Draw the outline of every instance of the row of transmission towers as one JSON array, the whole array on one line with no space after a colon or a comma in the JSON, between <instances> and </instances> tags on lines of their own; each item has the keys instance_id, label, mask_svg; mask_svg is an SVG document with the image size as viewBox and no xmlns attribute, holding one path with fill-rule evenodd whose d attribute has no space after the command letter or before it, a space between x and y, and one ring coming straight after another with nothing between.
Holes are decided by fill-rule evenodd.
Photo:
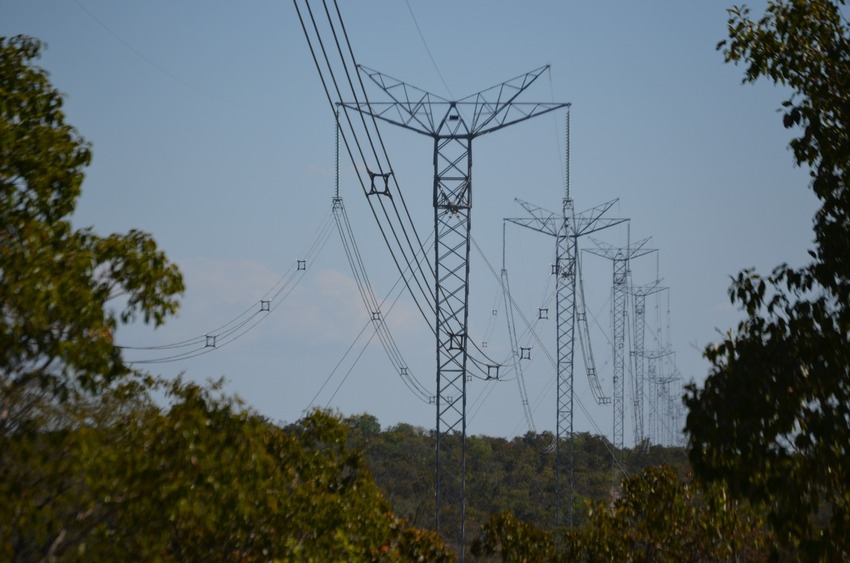
<instances>
[{"instance_id":1,"label":"row of transmission towers","mask_svg":"<svg viewBox=\"0 0 850 563\"><path fill-rule=\"evenodd\" d=\"M613 421L612 442L619 451L625 447L625 412L627 403L631 403L632 425L635 446L660 444L677 445L681 443L681 417L679 388L675 384L681 381L670 342L669 288L662 285L662 281L657 274L654 280L642 285L634 283L631 266L632 261L659 251L647 247L648 238L618 247L592 238L594 246L583 250L588 253L609 260L612 264L611 314L612 340ZM653 346L647 347L646 330L648 325L646 297L667 295L666 332L662 326L661 314L656 303L655 333L651 335Z\"/></svg>"},{"instance_id":2,"label":"row of transmission towers","mask_svg":"<svg viewBox=\"0 0 850 563\"><path fill-rule=\"evenodd\" d=\"M556 275L556 323L557 327L556 394L556 429L555 433L556 485L556 496L560 499L564 497L562 486L562 475L567 472L567 491L566 498L567 510L566 521L571 524L574 489L573 468L574 406L574 365L577 319L577 303L579 275L578 239L583 236L622 223L625 219L607 218L603 217L617 201L611 201L584 212L576 214L570 190L570 114L568 110L566 119L567 127L565 190L560 215L521 200L517 200L528 214L523 218L506 218L505 221L525 227L555 238L556 254L551 274ZM604 404L610 401L602 392L595 372L589 372L589 378L597 403ZM566 457L563 450L565 440L567 447Z\"/></svg>"},{"instance_id":3,"label":"row of transmission towers","mask_svg":"<svg viewBox=\"0 0 850 563\"><path fill-rule=\"evenodd\" d=\"M467 383L474 372L490 365L480 360L468 332L471 227L473 195L472 140L547 113L569 107L569 103L523 102L518 98L548 69L547 65L461 99L448 100L357 63L337 2L293 1L331 111L341 110L342 141L396 266L422 315L430 320L435 337L436 369L436 426L435 527L463 556L465 544ZM582 300L581 286L576 283L579 270L578 238L624 220L603 218L613 202L576 215L568 187L558 216L531 205L524 206L532 218L515 221L554 237L558 248L555 269L558 281L558 388L557 407L558 463L562 463L560 440L573 438L573 364L576 318L576 303ZM432 196L433 218L433 253L428 257L403 198L403 194L378 127L380 121L431 138L433 170ZM622 412L623 376L615 376L614 413ZM569 490L572 495L571 447L569 451ZM619 261L614 254L615 278ZM620 437L622 443L622 419L620 415ZM626 268L632 253L627 251ZM597 400L606 400L600 391Z\"/></svg>"},{"instance_id":4,"label":"row of transmission towers","mask_svg":"<svg viewBox=\"0 0 850 563\"><path fill-rule=\"evenodd\" d=\"M556 320L556 423L554 448L555 458L556 496L559 500L558 512L561 523L571 525L573 521L574 478L573 473L574 438L575 364L576 340L579 342L591 391L598 405L612 405L613 422L612 443L621 452L625 446L626 362L630 361L630 397L632 405L635 445L674 441L678 422L672 422L670 414L674 411L669 395L674 378L659 376L658 362L672 355L669 347L649 352L645 351L646 297L666 290L658 280L644 286L635 286L632 282L630 262L656 251L646 247L650 239L644 239L619 248L588 236L594 245L584 251L611 261L613 267L611 300L613 385L611 396L603 389L593 358L581 271L579 242L584 236L628 222L625 218L610 218L605 216L618 200L610 201L580 213L576 213L570 185L570 113L568 109L566 116L565 190L560 213L555 213L521 200L516 200L526 212L524 217L504 218L505 222L514 224L551 236L555 241L555 260L551 272L555 276ZM631 310L633 319L631 352L627 354L627 321ZM503 264L502 285L507 288L507 273ZM663 439L660 434L662 428L668 431Z\"/></svg>"},{"instance_id":5,"label":"row of transmission towers","mask_svg":"<svg viewBox=\"0 0 850 563\"><path fill-rule=\"evenodd\" d=\"M431 138L433 143L434 276L435 325L437 366L436 375L436 432L435 527L452 543L465 547L466 493L466 425L467 387L471 350L468 328L472 193L472 141L478 137L568 106L564 103L521 102L516 99L547 70L545 66L459 100L449 100L360 65L360 74L373 83L389 101L341 101L341 107ZM459 514L448 508L460 505Z\"/></svg>"}]
</instances>

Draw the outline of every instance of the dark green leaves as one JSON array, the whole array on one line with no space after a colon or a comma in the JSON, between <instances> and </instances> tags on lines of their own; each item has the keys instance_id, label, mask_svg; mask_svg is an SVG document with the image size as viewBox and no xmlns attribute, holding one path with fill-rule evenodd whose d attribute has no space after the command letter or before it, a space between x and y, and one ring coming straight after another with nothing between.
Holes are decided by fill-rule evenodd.
<instances>
[{"instance_id":1,"label":"dark green leaves","mask_svg":"<svg viewBox=\"0 0 850 563\"><path fill-rule=\"evenodd\" d=\"M36 561L46 556L63 561L188 561L447 561L452 559L435 534L411 528L394 516L378 490L359 453L345 446L347 427L334 416L317 410L287 432L242 407L236 399L221 394L219 382L208 385L129 378L89 400L71 399L56 409L50 426L43 424L36 432L0 437L4 458L0 488L0 560Z\"/></svg>"},{"instance_id":2,"label":"dark green leaves","mask_svg":"<svg viewBox=\"0 0 850 563\"><path fill-rule=\"evenodd\" d=\"M73 211L83 178L82 169L90 163L91 153L88 146L73 127L64 123L61 94L51 86L46 72L32 65L31 61L39 57L42 45L37 39L21 36L8 39L0 37L0 131L0 201L3 224L12 216L19 219L28 217L49 223L60 220Z\"/></svg>"},{"instance_id":3,"label":"dark green leaves","mask_svg":"<svg viewBox=\"0 0 850 563\"><path fill-rule=\"evenodd\" d=\"M87 143L64 120L61 95L52 87L45 72L31 65L42 49L37 39L0 37L0 558L4 561L222 561L373 561L451 560L436 535L411 528L393 515L367 471L361 455L346 446L347 428L328 413L315 412L288 433L241 407L237 400L221 395L219 383L208 386L158 380L129 372L113 339L118 327L138 319L158 325L176 311L183 278L148 234L135 230L102 238L90 228L74 229L69 220L80 194L83 170L92 157Z\"/></svg>"},{"instance_id":4,"label":"dark green leaves","mask_svg":"<svg viewBox=\"0 0 850 563\"><path fill-rule=\"evenodd\" d=\"M766 279L747 269L734 278L729 297L747 316L720 344L708 347L705 354L713 366L702 390L692 385L684 399L689 408L690 456L696 475L709 481L724 481L735 495L770 504L769 518L779 540L810 559L839 560L850 558L850 465L846 462L850 453L850 275L850 45L850 27L843 15L844 3L821 0L770 1L761 20L752 20L747 8L730 9L729 41L721 44L727 61L746 64L745 81L750 82L763 78L791 89L791 97L782 104L784 126L800 134L789 142L796 164L811 169L811 188L822 204L814 219L815 247L810 253L812 263L799 269L781 265Z\"/></svg>"},{"instance_id":5,"label":"dark green leaves","mask_svg":"<svg viewBox=\"0 0 850 563\"><path fill-rule=\"evenodd\" d=\"M0 39L0 404L27 404L22 397L36 390L49 392L61 400L79 390L91 390L127 372L113 338L118 325L138 318L157 324L176 311L183 284L179 271L166 258L149 235L138 231L101 238L91 229L74 230L69 220L80 194L84 168L91 160L90 148L73 127L65 123L61 94L52 87L45 72L31 64L43 47L36 39L21 36ZM0 429L12 424L11 413L23 414L23 410L0 408Z\"/></svg>"},{"instance_id":6,"label":"dark green leaves","mask_svg":"<svg viewBox=\"0 0 850 563\"><path fill-rule=\"evenodd\" d=\"M624 479L620 496L611 507L596 503L589 509L589 521L579 527L563 529L554 534L543 531L506 513L495 515L483 526L472 547L472 554L485 560L522 561L729 561L765 559L771 540L758 513L747 504L731 500L722 486L701 487L699 483L680 478L670 466L647 468L638 475Z\"/></svg>"}]
</instances>

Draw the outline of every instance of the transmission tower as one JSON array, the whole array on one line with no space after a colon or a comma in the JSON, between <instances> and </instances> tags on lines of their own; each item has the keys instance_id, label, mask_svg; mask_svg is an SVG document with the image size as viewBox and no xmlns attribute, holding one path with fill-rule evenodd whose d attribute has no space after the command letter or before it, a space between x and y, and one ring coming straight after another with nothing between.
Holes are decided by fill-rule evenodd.
<instances>
[{"instance_id":1,"label":"transmission tower","mask_svg":"<svg viewBox=\"0 0 850 563\"><path fill-rule=\"evenodd\" d=\"M678 370L674 367L673 372L659 378L659 399L661 400L664 412L666 416L666 425L661 429L666 438L665 442L669 445L678 445L680 441L679 436L681 412L679 408L680 402L677 400L680 398L672 393L672 384L680 382L682 378Z\"/></svg>"},{"instance_id":2,"label":"transmission tower","mask_svg":"<svg viewBox=\"0 0 850 563\"><path fill-rule=\"evenodd\" d=\"M361 65L357 69L392 100L384 102L367 101L341 102L343 107L433 138L433 160L434 166L433 195L435 243L436 356L437 360L436 429L437 438L435 496L436 502L435 526L451 540L459 540L462 554L465 540L465 467L468 298L472 189L472 142L474 138L570 105L565 103L521 103L514 100L549 68L545 66L459 100L447 100ZM443 497L449 495L460 501L460 515L444 511ZM461 456L451 456L448 445L460 438Z\"/></svg>"},{"instance_id":3,"label":"transmission tower","mask_svg":"<svg viewBox=\"0 0 850 563\"><path fill-rule=\"evenodd\" d=\"M622 450L624 446L624 392L625 388L624 377L624 364L626 313L626 297L629 284L630 270L629 261L654 251L643 247L651 239L647 238L624 247L615 247L606 243L592 239L596 247L587 249L588 252L613 261L613 287L612 306L613 328L613 441L615 448Z\"/></svg>"},{"instance_id":4,"label":"transmission tower","mask_svg":"<svg viewBox=\"0 0 850 563\"><path fill-rule=\"evenodd\" d=\"M655 380L651 376L648 385L644 370L648 356L645 349L646 300L647 296L663 291L665 288L660 286L660 279L645 285L632 287L631 291L634 301L634 329L633 334L634 342L633 346L635 395L634 399L635 417L635 444L641 443L648 436L652 441L652 429L654 425L654 418L657 414L656 407L652 400L655 389ZM649 376L655 375L653 370ZM647 424L644 428L645 417ZM647 394L647 387L651 390Z\"/></svg>"},{"instance_id":5,"label":"transmission tower","mask_svg":"<svg viewBox=\"0 0 850 563\"><path fill-rule=\"evenodd\" d=\"M647 379L649 390L648 436L651 442L660 444L664 442L664 437L662 433L663 404L659 403L666 397L664 390L664 376L659 374L658 365L662 359L672 354L669 346L662 346L657 349L646 353L647 365Z\"/></svg>"},{"instance_id":6,"label":"transmission tower","mask_svg":"<svg viewBox=\"0 0 850 563\"><path fill-rule=\"evenodd\" d=\"M659 439L670 445L679 445L682 439L681 426L681 409L680 394L673 394L673 384L681 381L682 377L676 364L675 355L671 348L670 338L672 333L671 328L670 295L668 290L667 295L666 330L668 337L659 355L659 360L663 359L667 360L661 365L664 369L658 380L657 399L661 404L658 409L659 415L658 427ZM664 426L660 423L662 410L666 416Z\"/></svg>"},{"instance_id":7,"label":"transmission tower","mask_svg":"<svg viewBox=\"0 0 850 563\"><path fill-rule=\"evenodd\" d=\"M570 129L568 112L567 121L565 193L562 202L562 213L558 215L522 200L515 200L527 211L529 218L505 218L510 222L555 237L556 241L556 260L552 271L556 276L557 373L556 436L555 446L556 470L556 495L559 505L559 519L563 522L563 507L560 480L563 470L561 439L569 438L569 451L567 461L568 484L567 507L567 523L572 526L574 485L573 478L573 395L576 316L577 246L579 237L623 222L627 219L601 218L618 200L611 201L576 215L570 189ZM594 369L587 372L595 398L601 404L607 400L603 393Z\"/></svg>"}]
</instances>

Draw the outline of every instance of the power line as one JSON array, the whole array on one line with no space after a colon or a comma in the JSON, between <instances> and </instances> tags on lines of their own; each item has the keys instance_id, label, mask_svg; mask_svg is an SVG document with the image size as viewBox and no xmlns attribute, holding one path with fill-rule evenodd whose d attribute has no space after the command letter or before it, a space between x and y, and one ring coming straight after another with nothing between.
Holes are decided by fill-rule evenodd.
<instances>
[{"instance_id":1,"label":"power line","mask_svg":"<svg viewBox=\"0 0 850 563\"><path fill-rule=\"evenodd\" d=\"M154 68L166 76L193 91L211 99L224 103L232 105L237 105L231 101L210 93L200 88L171 72L150 58L127 41L78 0L72 0L77 7L79 8L108 33L126 48L147 64Z\"/></svg>"},{"instance_id":2,"label":"power line","mask_svg":"<svg viewBox=\"0 0 850 563\"><path fill-rule=\"evenodd\" d=\"M186 360L210 353L231 343L249 332L284 302L302 279L309 263L320 255L327 242L331 232L332 223L332 215L329 211L323 219L303 250L302 257L294 262L289 269L263 296L259 301L222 325L197 336L175 342L146 346L118 345L119 349L141 353L162 353L154 357L140 357L128 360L129 365L139 365L169 363ZM181 352L171 352L186 348L190 348Z\"/></svg>"},{"instance_id":3,"label":"power line","mask_svg":"<svg viewBox=\"0 0 850 563\"><path fill-rule=\"evenodd\" d=\"M445 88L450 97L454 98L454 96L438 66L425 38L420 26L414 13L409 0L405 0L409 12L416 28L419 36L432 64Z\"/></svg>"}]
</instances>

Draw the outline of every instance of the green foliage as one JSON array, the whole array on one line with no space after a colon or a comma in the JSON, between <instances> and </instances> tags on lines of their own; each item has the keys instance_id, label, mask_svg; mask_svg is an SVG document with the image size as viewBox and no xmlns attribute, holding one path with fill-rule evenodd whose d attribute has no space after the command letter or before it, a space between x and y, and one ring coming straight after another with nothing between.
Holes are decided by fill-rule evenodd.
<instances>
[{"instance_id":1,"label":"green foliage","mask_svg":"<svg viewBox=\"0 0 850 563\"><path fill-rule=\"evenodd\" d=\"M395 516L374 483L361 454L348 448L348 427L330 414L316 411L286 432L242 407L238 400L222 395L220 382L206 387L179 381L168 382L130 372L112 338L116 328L137 318L158 325L177 309L183 279L148 235L138 231L101 237L89 229L73 229L70 220L91 155L88 145L64 119L61 95L51 86L46 73L31 64L42 48L37 39L0 37L0 561L329 561L451 561L452 557L436 534L413 528ZM365 417L363 429L374 431Z\"/></svg>"},{"instance_id":2,"label":"green foliage","mask_svg":"<svg viewBox=\"0 0 850 563\"><path fill-rule=\"evenodd\" d=\"M376 435L365 435L357 429L352 429L351 438L353 446L364 451L367 462L379 486L393 506L395 513L404 518L416 527L433 528L435 512L435 464L433 436L422 429L406 424L400 424Z\"/></svg>"},{"instance_id":3,"label":"green foliage","mask_svg":"<svg viewBox=\"0 0 850 563\"><path fill-rule=\"evenodd\" d=\"M69 218L79 198L84 169L92 159L89 146L64 119L61 96L51 85L45 72L30 63L40 55L41 44L35 39L20 36L9 39L0 37L0 406L0 430L17 423L32 395L46 392L60 399L81 389L90 390L128 372L112 339L116 327L140 315L146 322L160 323L179 305L175 296L183 291L183 280L175 266L170 264L149 235L138 231L99 237L90 229L73 229Z\"/></svg>"},{"instance_id":4,"label":"green foliage","mask_svg":"<svg viewBox=\"0 0 850 563\"><path fill-rule=\"evenodd\" d=\"M0 559L14 561L47 559L63 561L140 560L324 561L328 560L447 561L452 559L435 534L411 528L392 514L366 467L361 455L346 446L347 427L335 417L317 410L287 432L239 406L239 402L220 393L218 384L207 387L186 383L133 379L110 388L93 401L69 400L51 414L51 427L5 438L8 451L0 493ZM164 396L168 406L161 408L152 396Z\"/></svg>"},{"instance_id":5,"label":"green foliage","mask_svg":"<svg viewBox=\"0 0 850 563\"><path fill-rule=\"evenodd\" d=\"M519 520L510 512L506 511L492 516L481 528L479 536L474 539L470 548L470 554L479 560L524 561L551 561L555 559L555 544L550 534L529 523Z\"/></svg>"},{"instance_id":6,"label":"green foliage","mask_svg":"<svg viewBox=\"0 0 850 563\"><path fill-rule=\"evenodd\" d=\"M646 468L640 475L623 479L622 494L610 508L593 502L588 521L578 527L546 532L507 513L495 515L483 525L471 548L471 554L483 561L747 561L766 560L771 537L764 530L763 520L748 505L731 500L719 484L704 489L687 478L682 479L671 466Z\"/></svg>"},{"instance_id":7,"label":"green foliage","mask_svg":"<svg viewBox=\"0 0 850 563\"><path fill-rule=\"evenodd\" d=\"M763 17L754 21L746 8L732 9L729 24L730 41L721 43L728 61L745 64L747 83L763 78L790 88L792 95L783 105L783 125L801 134L790 142L795 162L810 169L811 187L822 204L814 220L815 247L810 253L813 261L802 269L780 265L766 278L746 269L733 280L729 298L745 312L746 318L718 344L707 348L705 354L713 365L702 389L691 386L685 399L689 408L690 458L698 477L725 482L735 496L770 503L770 521L781 543L813 559L850 559L850 352L850 102L850 28L841 12L843 3L823 0L769 2Z\"/></svg>"},{"instance_id":8,"label":"green foliage","mask_svg":"<svg viewBox=\"0 0 850 563\"><path fill-rule=\"evenodd\" d=\"M353 429L355 429L365 437L369 437L381 432L381 426L376 416L365 413L345 418L344 422Z\"/></svg>"},{"instance_id":9,"label":"green foliage","mask_svg":"<svg viewBox=\"0 0 850 563\"><path fill-rule=\"evenodd\" d=\"M721 486L715 485L705 489L688 479L681 479L671 467L646 468L642 474L623 480L621 496L610 511L600 504L592 509L589 522L581 528L564 531L563 554L567 560L592 561L729 561L766 559L770 537L764 532L761 519L746 504L732 501Z\"/></svg>"},{"instance_id":10,"label":"green foliage","mask_svg":"<svg viewBox=\"0 0 850 563\"><path fill-rule=\"evenodd\" d=\"M492 515L510 513L510 517L494 523L488 545L502 537L499 530L511 528L511 519L552 534L558 526L555 486L553 436L550 432L529 433L511 440L496 437L470 436L467 443L467 512L466 529L474 531L489 522ZM378 484L396 513L418 527L434 528L434 433L406 424L400 424L375 433L378 422L366 414L346 418L346 423L351 427L350 440L351 446L362 450ZM619 489L620 467L614 463L614 453L622 460L626 471L636 474L649 465L672 464L681 476L689 471L685 451L680 448L655 446L617 452L605 438L583 433L575 436L574 475L575 483L574 520L577 525L588 520L586 505L613 504ZM457 502L455 498L446 498L445 503Z\"/></svg>"}]
</instances>

